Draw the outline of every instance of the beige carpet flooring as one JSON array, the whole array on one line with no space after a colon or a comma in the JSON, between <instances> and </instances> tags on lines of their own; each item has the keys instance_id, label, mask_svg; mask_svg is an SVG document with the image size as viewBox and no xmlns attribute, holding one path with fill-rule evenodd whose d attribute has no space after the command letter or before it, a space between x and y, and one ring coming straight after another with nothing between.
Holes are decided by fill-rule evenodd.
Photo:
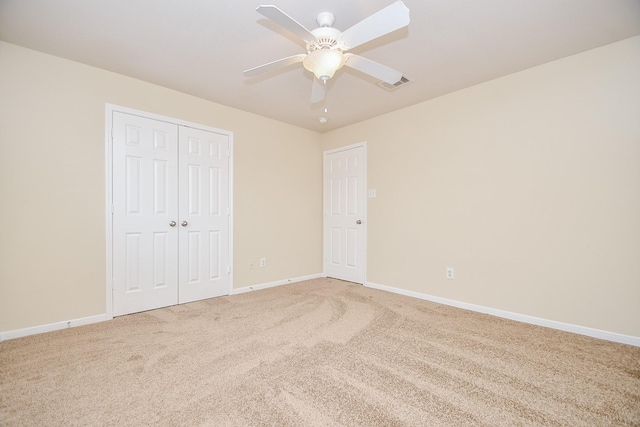
<instances>
[{"instance_id":1,"label":"beige carpet flooring","mask_svg":"<svg viewBox=\"0 0 640 427\"><path fill-rule=\"evenodd\" d=\"M608 342L525 324L414 299L330 279L319 279L270 289L182 305L117 318L112 321L8 341L0 343L0 426L486 426L640 426L640 348Z\"/></svg>"}]
</instances>

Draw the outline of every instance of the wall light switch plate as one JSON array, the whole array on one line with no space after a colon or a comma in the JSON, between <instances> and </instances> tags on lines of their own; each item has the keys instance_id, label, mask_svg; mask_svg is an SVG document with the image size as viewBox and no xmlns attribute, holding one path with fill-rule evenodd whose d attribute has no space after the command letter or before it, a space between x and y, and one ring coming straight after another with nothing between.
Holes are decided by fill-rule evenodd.
<instances>
[{"instance_id":1,"label":"wall light switch plate","mask_svg":"<svg viewBox=\"0 0 640 427\"><path fill-rule=\"evenodd\" d=\"M377 190L375 189L369 189L368 192L368 198L376 198L377 196Z\"/></svg>"}]
</instances>

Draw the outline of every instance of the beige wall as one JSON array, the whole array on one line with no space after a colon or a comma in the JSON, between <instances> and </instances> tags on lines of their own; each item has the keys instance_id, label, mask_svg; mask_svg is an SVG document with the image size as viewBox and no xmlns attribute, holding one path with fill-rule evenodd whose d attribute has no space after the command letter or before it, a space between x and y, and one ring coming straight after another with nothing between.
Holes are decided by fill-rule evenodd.
<instances>
[{"instance_id":1,"label":"beige wall","mask_svg":"<svg viewBox=\"0 0 640 427\"><path fill-rule=\"evenodd\" d=\"M9 331L105 313L105 102L234 131L235 157L235 199L234 280L235 288L320 273L322 269L321 252L321 152L318 134L119 75L0 42L0 331ZM249 270L249 260L267 257L268 268Z\"/></svg>"},{"instance_id":2,"label":"beige wall","mask_svg":"<svg viewBox=\"0 0 640 427\"><path fill-rule=\"evenodd\" d=\"M368 188L376 188L378 197L368 201L368 282L571 324L640 337L640 108L640 36L463 90L434 100L322 135L246 113L136 80L0 42L0 332L100 314L105 312L104 103L110 103L233 131L235 139L235 288L321 272L321 150L368 141ZM249 270L249 260L267 257L269 268ZM456 280L444 280L444 269L455 267Z\"/></svg>"},{"instance_id":3,"label":"beige wall","mask_svg":"<svg viewBox=\"0 0 640 427\"><path fill-rule=\"evenodd\" d=\"M323 135L323 150L362 141L368 141L368 188L377 188L377 198L368 202L368 282L566 323L640 337L640 36L627 40L524 71ZM445 267L455 267L455 281L444 279Z\"/></svg>"}]
</instances>

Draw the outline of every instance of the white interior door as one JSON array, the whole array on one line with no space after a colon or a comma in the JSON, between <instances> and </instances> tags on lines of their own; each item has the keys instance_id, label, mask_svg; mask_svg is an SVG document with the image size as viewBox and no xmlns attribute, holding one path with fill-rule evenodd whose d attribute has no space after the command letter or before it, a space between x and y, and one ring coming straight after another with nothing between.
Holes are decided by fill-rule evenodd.
<instances>
[{"instance_id":1,"label":"white interior door","mask_svg":"<svg viewBox=\"0 0 640 427\"><path fill-rule=\"evenodd\" d=\"M176 125L164 122L121 113L114 113L113 118L113 186L113 282L114 316L176 304L178 300L178 227L171 223L178 220L178 134Z\"/></svg>"},{"instance_id":2,"label":"white interior door","mask_svg":"<svg viewBox=\"0 0 640 427\"><path fill-rule=\"evenodd\" d=\"M324 270L326 276L337 278L358 283L364 283L365 278L366 242L366 156L366 145L358 145L349 148L324 152L324 203Z\"/></svg>"},{"instance_id":3,"label":"white interior door","mask_svg":"<svg viewBox=\"0 0 640 427\"><path fill-rule=\"evenodd\" d=\"M230 170L231 137L229 133L202 130L165 121L114 111L112 118L112 293L113 312L115 316L229 294L231 290L231 184Z\"/></svg>"},{"instance_id":4,"label":"white interior door","mask_svg":"<svg viewBox=\"0 0 640 427\"><path fill-rule=\"evenodd\" d=\"M229 197L229 135L185 127L180 127L179 140L180 177L179 182L180 250L180 279L179 302L182 303L229 294L229 218L230 214Z\"/></svg>"}]
</instances>

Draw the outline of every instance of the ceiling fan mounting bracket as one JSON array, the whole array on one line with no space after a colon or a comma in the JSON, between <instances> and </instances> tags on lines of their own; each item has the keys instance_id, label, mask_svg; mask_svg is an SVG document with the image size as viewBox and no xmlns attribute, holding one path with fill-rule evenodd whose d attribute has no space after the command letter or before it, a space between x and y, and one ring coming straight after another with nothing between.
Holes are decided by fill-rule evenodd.
<instances>
[{"instance_id":1,"label":"ceiling fan mounting bracket","mask_svg":"<svg viewBox=\"0 0 640 427\"><path fill-rule=\"evenodd\" d=\"M323 12L317 15L316 21L320 27L332 27L334 22L335 22L335 17L332 13L328 12Z\"/></svg>"}]
</instances>

